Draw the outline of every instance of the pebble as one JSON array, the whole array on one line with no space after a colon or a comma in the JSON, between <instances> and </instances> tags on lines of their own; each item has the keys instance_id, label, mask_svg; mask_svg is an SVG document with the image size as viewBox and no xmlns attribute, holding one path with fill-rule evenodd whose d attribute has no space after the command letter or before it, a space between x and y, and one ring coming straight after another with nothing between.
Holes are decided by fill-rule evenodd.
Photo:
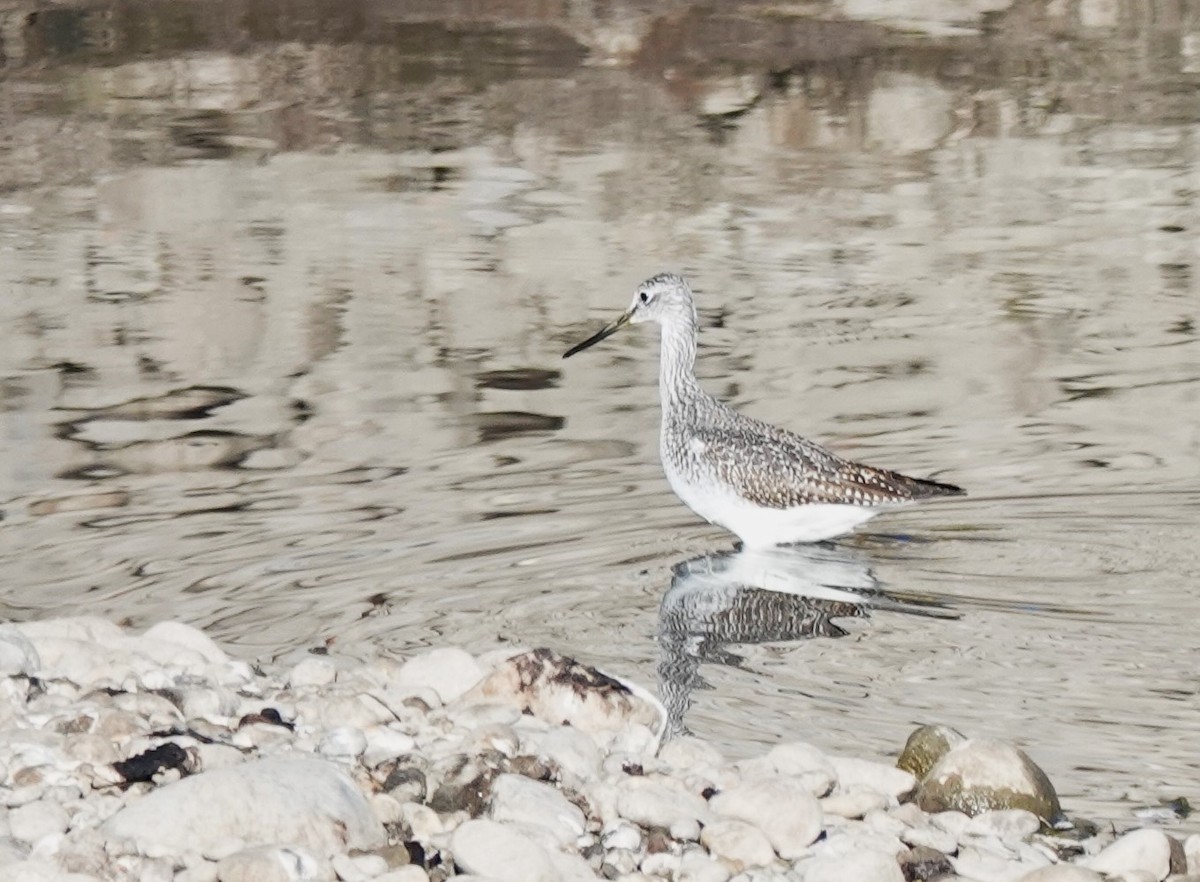
<instances>
[{"instance_id":1,"label":"pebble","mask_svg":"<svg viewBox=\"0 0 1200 882\"><path fill-rule=\"evenodd\" d=\"M718 815L748 822L761 829L779 856L788 859L800 857L821 832L823 818L820 806L802 779L784 777L747 783L715 795L710 802L711 809Z\"/></svg>"},{"instance_id":2,"label":"pebble","mask_svg":"<svg viewBox=\"0 0 1200 882\"><path fill-rule=\"evenodd\" d=\"M459 826L452 835L451 848L455 864L463 870L503 882L555 882L557 875L546 851L522 833L495 821L484 819L472 819Z\"/></svg>"}]
</instances>

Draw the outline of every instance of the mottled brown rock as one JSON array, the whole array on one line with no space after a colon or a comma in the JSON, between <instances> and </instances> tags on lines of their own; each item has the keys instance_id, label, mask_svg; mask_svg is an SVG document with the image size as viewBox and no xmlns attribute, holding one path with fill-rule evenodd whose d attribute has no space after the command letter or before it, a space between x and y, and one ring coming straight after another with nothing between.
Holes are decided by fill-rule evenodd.
<instances>
[{"instance_id":1,"label":"mottled brown rock","mask_svg":"<svg viewBox=\"0 0 1200 882\"><path fill-rule=\"evenodd\" d=\"M965 736L952 728L938 724L921 726L910 735L901 754L896 763L897 767L909 772L920 782L946 753L966 740Z\"/></svg>"}]
</instances>

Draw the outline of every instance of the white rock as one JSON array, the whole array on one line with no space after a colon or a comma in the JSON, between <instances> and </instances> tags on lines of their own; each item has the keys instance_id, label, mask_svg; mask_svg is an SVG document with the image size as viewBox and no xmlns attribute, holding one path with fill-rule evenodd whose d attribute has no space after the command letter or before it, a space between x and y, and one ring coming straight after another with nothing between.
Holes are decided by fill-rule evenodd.
<instances>
[{"instance_id":1,"label":"white rock","mask_svg":"<svg viewBox=\"0 0 1200 882\"><path fill-rule=\"evenodd\" d=\"M459 698L483 678L484 672L473 656L459 648L447 647L432 650L416 656L405 662L397 673L395 683L399 687L425 687L433 689L437 693L443 704L447 704Z\"/></svg>"},{"instance_id":2,"label":"white rock","mask_svg":"<svg viewBox=\"0 0 1200 882\"><path fill-rule=\"evenodd\" d=\"M1194 875L1200 875L1200 833L1192 833L1184 840L1183 847L1187 865L1187 872Z\"/></svg>"},{"instance_id":3,"label":"white rock","mask_svg":"<svg viewBox=\"0 0 1200 882\"><path fill-rule=\"evenodd\" d=\"M420 803L407 802L400 805L401 821L406 824L412 830L413 838L422 843L430 843L438 835L447 831L440 815L432 809Z\"/></svg>"},{"instance_id":4,"label":"white rock","mask_svg":"<svg viewBox=\"0 0 1200 882\"><path fill-rule=\"evenodd\" d=\"M965 835L972 836L993 837L1006 842L1013 842L1025 839L1037 832L1041 826L1041 820L1031 812L1018 809L986 811L970 819L964 830Z\"/></svg>"},{"instance_id":5,"label":"white rock","mask_svg":"<svg viewBox=\"0 0 1200 882\"><path fill-rule=\"evenodd\" d=\"M31 844L36 843L46 837L60 834L66 831L70 822L70 818L66 810L56 802L33 802L12 809L8 815L11 834L16 840Z\"/></svg>"},{"instance_id":6,"label":"white rock","mask_svg":"<svg viewBox=\"0 0 1200 882\"><path fill-rule=\"evenodd\" d=\"M718 794L711 799L709 805L713 812L722 816L735 818L753 824L763 831L777 853L785 859L794 859L805 854L807 848L821 832L823 821L820 805L801 778L780 777L768 780L751 781Z\"/></svg>"},{"instance_id":7,"label":"white rock","mask_svg":"<svg viewBox=\"0 0 1200 882\"><path fill-rule=\"evenodd\" d=\"M617 787L617 811L621 817L643 826L654 826L670 829L679 824L695 825L698 836L699 825L709 817L708 807L700 797L686 792L671 783L670 779L642 776L627 776L619 781Z\"/></svg>"},{"instance_id":8,"label":"white rock","mask_svg":"<svg viewBox=\"0 0 1200 882\"><path fill-rule=\"evenodd\" d=\"M204 772L164 786L127 806L103 825L105 834L134 841L140 849L178 855L187 851L216 854L226 850L228 843L240 840L250 846L286 842L307 848L319 855L375 846L386 841L382 826L376 820L365 797L341 770L324 760L279 758L250 761L233 767Z\"/></svg>"},{"instance_id":9,"label":"white rock","mask_svg":"<svg viewBox=\"0 0 1200 882\"><path fill-rule=\"evenodd\" d=\"M965 831L971 820L969 816L961 812L955 811L946 811L932 814L929 818L931 825L947 833L958 841L963 838Z\"/></svg>"},{"instance_id":10,"label":"white rock","mask_svg":"<svg viewBox=\"0 0 1200 882\"><path fill-rule=\"evenodd\" d=\"M776 859L774 848L764 833L757 827L747 822L733 818L719 818L714 820L703 829L700 841L713 855L727 862L734 871L739 873L748 868L771 865Z\"/></svg>"},{"instance_id":11,"label":"white rock","mask_svg":"<svg viewBox=\"0 0 1200 882\"><path fill-rule=\"evenodd\" d=\"M598 882L598 878L595 874L586 860L578 854L571 852L565 852L555 849L547 852L558 882Z\"/></svg>"},{"instance_id":12,"label":"white rock","mask_svg":"<svg viewBox=\"0 0 1200 882\"><path fill-rule=\"evenodd\" d=\"M383 762L409 752L415 748L416 742L412 736L385 725L372 726L364 732L367 742L366 750L362 753L362 762L369 768L373 768Z\"/></svg>"},{"instance_id":13,"label":"white rock","mask_svg":"<svg viewBox=\"0 0 1200 882\"><path fill-rule=\"evenodd\" d=\"M950 854L957 848L958 842L957 838L945 831L932 826L907 828L899 834L902 841L911 846L923 846L931 848L944 854Z\"/></svg>"},{"instance_id":14,"label":"white rock","mask_svg":"<svg viewBox=\"0 0 1200 882\"><path fill-rule=\"evenodd\" d=\"M195 627L179 622L166 621L153 625L142 634L140 640L145 644L160 644L164 647L163 652L172 657L172 653L180 649L186 650L201 657L210 664L223 664L230 661L229 657L211 638Z\"/></svg>"},{"instance_id":15,"label":"white rock","mask_svg":"<svg viewBox=\"0 0 1200 882\"><path fill-rule=\"evenodd\" d=\"M503 882L556 882L557 875L546 851L527 837L494 821L483 819L473 819L465 822L455 830L451 838L451 848L455 864L470 873L474 873Z\"/></svg>"},{"instance_id":16,"label":"white rock","mask_svg":"<svg viewBox=\"0 0 1200 882\"><path fill-rule=\"evenodd\" d=\"M218 882L218 863L206 861L200 861L175 873L173 882Z\"/></svg>"},{"instance_id":17,"label":"white rock","mask_svg":"<svg viewBox=\"0 0 1200 882\"><path fill-rule=\"evenodd\" d=\"M726 865L710 856L700 849L692 849L683 854L675 877L676 882L725 882L731 877L731 872Z\"/></svg>"},{"instance_id":18,"label":"white rock","mask_svg":"<svg viewBox=\"0 0 1200 882\"><path fill-rule=\"evenodd\" d=\"M331 864L336 875L342 882L366 882L385 873L388 868L387 862L383 857L373 854L365 854L353 856L346 854L334 855L331 860Z\"/></svg>"},{"instance_id":19,"label":"white rock","mask_svg":"<svg viewBox=\"0 0 1200 882\"><path fill-rule=\"evenodd\" d=\"M337 664L331 659L324 656L310 656L303 659L293 667L288 679L293 688L298 689L324 686L334 682L337 675Z\"/></svg>"},{"instance_id":20,"label":"white rock","mask_svg":"<svg viewBox=\"0 0 1200 882\"><path fill-rule=\"evenodd\" d=\"M601 841L603 846L606 850L621 849L629 851L636 851L642 847L642 835L638 827L623 820L619 820L606 825L602 833Z\"/></svg>"},{"instance_id":21,"label":"white rock","mask_svg":"<svg viewBox=\"0 0 1200 882\"><path fill-rule=\"evenodd\" d=\"M1141 871L1149 874L1156 880L1166 879L1170 868L1170 842L1163 832L1153 829L1138 829L1125 834L1093 857L1081 862L1085 866L1102 874L1117 875Z\"/></svg>"},{"instance_id":22,"label":"white rock","mask_svg":"<svg viewBox=\"0 0 1200 882\"><path fill-rule=\"evenodd\" d=\"M842 757L831 757L830 761L837 777L839 790L843 792L872 791L892 797L899 798L913 791L917 783L915 777L910 773L890 765L866 760Z\"/></svg>"},{"instance_id":23,"label":"white rock","mask_svg":"<svg viewBox=\"0 0 1200 882\"><path fill-rule=\"evenodd\" d=\"M220 882L328 882L335 879L335 873L329 861L302 848L294 846L263 846L236 852L217 863L217 877Z\"/></svg>"},{"instance_id":24,"label":"white rock","mask_svg":"<svg viewBox=\"0 0 1200 882\"><path fill-rule=\"evenodd\" d=\"M408 865L377 876L375 882L429 882L429 877L423 868L413 865Z\"/></svg>"},{"instance_id":25,"label":"white rock","mask_svg":"<svg viewBox=\"0 0 1200 882\"><path fill-rule=\"evenodd\" d=\"M662 746L658 753L658 759L661 764L679 772L694 772L698 770L716 769L724 764L724 759L717 748L705 741L693 736L681 736L672 739Z\"/></svg>"},{"instance_id":26,"label":"white rock","mask_svg":"<svg viewBox=\"0 0 1200 882\"><path fill-rule=\"evenodd\" d=\"M1096 872L1077 865L1066 863L1061 863L1037 869L1021 878L1020 882L1102 882L1102 877Z\"/></svg>"},{"instance_id":27,"label":"white rock","mask_svg":"<svg viewBox=\"0 0 1200 882\"><path fill-rule=\"evenodd\" d=\"M1017 882L1033 868L1022 864L1005 855L976 846L961 846L956 854L948 857L958 875L981 882Z\"/></svg>"},{"instance_id":28,"label":"white rock","mask_svg":"<svg viewBox=\"0 0 1200 882\"><path fill-rule=\"evenodd\" d=\"M820 805L825 815L833 815L848 819L857 819L862 818L870 811L881 809L887 805L887 798L881 793L870 791L860 791L852 793L841 793L826 797L820 800Z\"/></svg>"},{"instance_id":29,"label":"white rock","mask_svg":"<svg viewBox=\"0 0 1200 882\"><path fill-rule=\"evenodd\" d=\"M502 774L493 781L490 815L494 820L501 822L534 824L549 831L560 846L569 845L586 831L586 819L582 811L552 786L519 775Z\"/></svg>"},{"instance_id":30,"label":"white rock","mask_svg":"<svg viewBox=\"0 0 1200 882\"><path fill-rule=\"evenodd\" d=\"M40 670L41 664L37 651L33 644L16 626L6 623L0 625L0 676L6 677L19 675L30 676L35 674Z\"/></svg>"},{"instance_id":31,"label":"white rock","mask_svg":"<svg viewBox=\"0 0 1200 882\"><path fill-rule=\"evenodd\" d=\"M367 740L363 731L355 727L344 726L332 729L325 733L318 747L318 752L332 758L349 760L362 755L367 747Z\"/></svg>"},{"instance_id":32,"label":"white rock","mask_svg":"<svg viewBox=\"0 0 1200 882\"><path fill-rule=\"evenodd\" d=\"M804 869L803 882L846 882L851 879L857 882L905 882L905 877L895 857L886 853L869 849L864 849L852 853L833 857L817 857L801 865Z\"/></svg>"},{"instance_id":33,"label":"white rock","mask_svg":"<svg viewBox=\"0 0 1200 882\"><path fill-rule=\"evenodd\" d=\"M668 851L645 855L640 864L641 871L650 876L661 877L670 879L677 877L681 866L681 857Z\"/></svg>"},{"instance_id":34,"label":"white rock","mask_svg":"<svg viewBox=\"0 0 1200 882\"><path fill-rule=\"evenodd\" d=\"M763 758L777 774L800 778L805 781L813 795L820 797L829 793L836 782L836 773L833 765L828 756L812 745L802 742L790 742L776 745Z\"/></svg>"}]
</instances>

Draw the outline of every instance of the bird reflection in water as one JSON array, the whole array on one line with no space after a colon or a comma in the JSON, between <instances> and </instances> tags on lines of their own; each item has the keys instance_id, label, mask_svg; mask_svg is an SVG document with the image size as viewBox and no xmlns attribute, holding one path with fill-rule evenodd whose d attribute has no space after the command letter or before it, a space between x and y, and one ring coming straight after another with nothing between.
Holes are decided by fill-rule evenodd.
<instances>
[{"instance_id":1,"label":"bird reflection in water","mask_svg":"<svg viewBox=\"0 0 1200 882\"><path fill-rule=\"evenodd\" d=\"M849 633L833 619L868 617L872 608L942 618L958 618L941 601L886 592L870 568L865 555L855 549L831 543L758 549L741 548L722 553L704 555L678 563L672 569L672 582L660 605L658 632L660 655L658 674L660 695L668 713L667 738L686 732L683 720L696 688L710 688L698 670L705 661L741 668L743 660L727 647L731 645L802 640L813 637L840 637Z\"/></svg>"}]
</instances>

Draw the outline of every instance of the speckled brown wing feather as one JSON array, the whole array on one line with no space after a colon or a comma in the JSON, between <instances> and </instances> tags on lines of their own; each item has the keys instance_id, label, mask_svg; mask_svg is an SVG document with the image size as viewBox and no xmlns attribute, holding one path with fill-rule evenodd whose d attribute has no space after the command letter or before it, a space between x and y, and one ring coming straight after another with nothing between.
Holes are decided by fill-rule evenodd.
<instances>
[{"instance_id":1,"label":"speckled brown wing feather","mask_svg":"<svg viewBox=\"0 0 1200 882\"><path fill-rule=\"evenodd\" d=\"M963 490L952 485L911 478L901 474L848 461L798 436L760 421L738 415L737 423L697 428L693 436L704 446L700 457L713 468L720 479L746 500L769 508L784 509L807 504L845 504L867 506L891 505L938 496L963 494Z\"/></svg>"}]
</instances>

